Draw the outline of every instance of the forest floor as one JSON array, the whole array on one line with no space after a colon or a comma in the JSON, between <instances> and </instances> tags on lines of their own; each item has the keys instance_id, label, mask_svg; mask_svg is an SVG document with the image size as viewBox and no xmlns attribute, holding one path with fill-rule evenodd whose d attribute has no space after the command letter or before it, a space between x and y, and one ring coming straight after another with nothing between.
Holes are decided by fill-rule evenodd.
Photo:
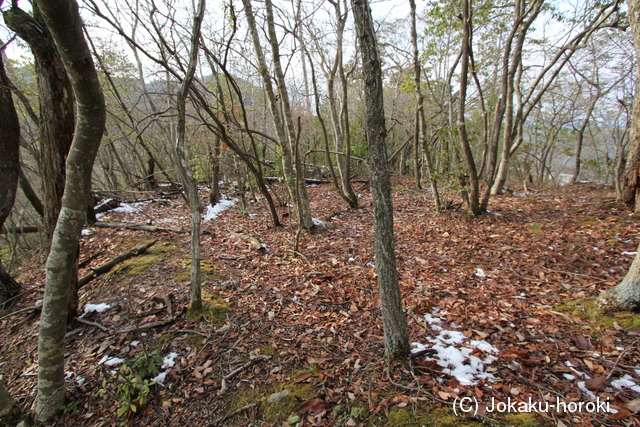
<instances>
[{"instance_id":1,"label":"forest floor","mask_svg":"<svg viewBox=\"0 0 640 427\"><path fill-rule=\"evenodd\" d=\"M493 197L489 213L472 220L455 208L435 217L429 191L412 189L408 181L396 180L393 186L398 269L414 356L407 361L388 363L383 359L383 338L374 260L371 192L359 187L361 208L349 211L330 185L309 186L313 214L320 224L314 234L301 233L297 252L293 251L297 231L288 226L287 208L280 208L285 227L273 228L264 202L243 204L239 201L202 225L203 293L207 307L200 315L186 316L189 291L189 237L186 233L90 227L81 240L80 263L89 259L79 276L140 243L157 240L144 254L129 259L80 289L81 306L96 305L68 329L66 361L68 399L57 425L238 426L600 426L640 425L640 316L629 313L605 314L594 309L593 298L623 279L638 246L638 217L616 202L609 189L584 184L520 195ZM44 271L42 256L34 256L18 270L17 277L29 291L15 306L0 314L1 342L0 372L10 391L24 408L32 408L36 393L38 315L28 311L8 314L38 304L42 298ZM144 223L169 228L189 228L189 211L179 196L160 198L107 212L100 221ZM257 237L266 249L256 250L237 233Z\"/></svg>"}]
</instances>

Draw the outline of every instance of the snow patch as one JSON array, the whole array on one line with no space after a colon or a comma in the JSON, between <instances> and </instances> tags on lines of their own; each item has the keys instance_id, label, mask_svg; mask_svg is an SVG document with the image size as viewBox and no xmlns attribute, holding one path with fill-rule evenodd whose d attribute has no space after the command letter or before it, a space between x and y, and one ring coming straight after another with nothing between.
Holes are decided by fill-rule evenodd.
<instances>
[{"instance_id":1,"label":"snow patch","mask_svg":"<svg viewBox=\"0 0 640 427\"><path fill-rule=\"evenodd\" d=\"M207 205L207 212L204 217L203 221L211 220L216 218L224 211L235 204L239 199L225 199L220 200L216 205Z\"/></svg>"},{"instance_id":2,"label":"snow patch","mask_svg":"<svg viewBox=\"0 0 640 427\"><path fill-rule=\"evenodd\" d=\"M85 305L83 314L78 317L82 318L87 314L93 312L98 312L100 313L111 307L109 304L103 303L99 303L101 304L87 304Z\"/></svg>"},{"instance_id":3,"label":"snow patch","mask_svg":"<svg viewBox=\"0 0 640 427\"><path fill-rule=\"evenodd\" d=\"M613 381L612 380L610 385L618 389L629 388L638 393L640 393L640 385L637 384L629 374L625 374L623 377Z\"/></svg>"},{"instance_id":4,"label":"snow patch","mask_svg":"<svg viewBox=\"0 0 640 427\"><path fill-rule=\"evenodd\" d=\"M112 366L124 363L125 359L120 358L116 357L110 357L106 355L97 363L100 364L98 365L103 364L107 366Z\"/></svg>"},{"instance_id":5,"label":"snow patch","mask_svg":"<svg viewBox=\"0 0 640 427\"><path fill-rule=\"evenodd\" d=\"M484 371L484 367L498 359L494 354L498 354L499 350L486 341L482 340L470 340L463 332L454 330L444 330L440 325L445 319L428 314L423 317L434 331L440 331L436 337L427 339L433 344L429 346L418 342L412 344L412 354L425 350L433 350L436 354L424 360L435 361L443 368L442 372L456 378L461 385L473 385L483 379L491 381L495 379L493 375ZM485 353L484 357L479 357L478 350Z\"/></svg>"},{"instance_id":6,"label":"snow patch","mask_svg":"<svg viewBox=\"0 0 640 427\"><path fill-rule=\"evenodd\" d=\"M321 227L322 226L326 226L326 223L322 221L315 218L312 218L312 220L315 226Z\"/></svg>"},{"instance_id":7,"label":"snow patch","mask_svg":"<svg viewBox=\"0 0 640 427\"><path fill-rule=\"evenodd\" d=\"M179 353L172 352L163 358L163 364L160 368L165 370L161 372L156 376L150 380L159 384L164 385L165 379L166 381L166 376L171 367L175 366L175 360Z\"/></svg>"}]
</instances>

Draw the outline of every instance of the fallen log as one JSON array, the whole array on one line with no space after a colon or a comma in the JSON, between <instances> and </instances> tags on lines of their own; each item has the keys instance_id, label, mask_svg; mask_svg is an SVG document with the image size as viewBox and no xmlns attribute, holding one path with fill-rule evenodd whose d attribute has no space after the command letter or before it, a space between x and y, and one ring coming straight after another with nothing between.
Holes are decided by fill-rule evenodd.
<instances>
[{"instance_id":1,"label":"fallen log","mask_svg":"<svg viewBox=\"0 0 640 427\"><path fill-rule=\"evenodd\" d=\"M82 288L85 285L95 278L108 272L118 264L128 259L143 253L150 247L155 244L157 240L139 245L126 252L119 255L109 261L94 269L89 273L78 280L78 289Z\"/></svg>"},{"instance_id":2,"label":"fallen log","mask_svg":"<svg viewBox=\"0 0 640 427\"><path fill-rule=\"evenodd\" d=\"M40 231L39 227L31 226L11 227L7 228L3 226L0 233L3 234L15 234L36 233Z\"/></svg>"},{"instance_id":3,"label":"fallen log","mask_svg":"<svg viewBox=\"0 0 640 427\"><path fill-rule=\"evenodd\" d=\"M120 200L119 200L115 198L111 198L104 201L95 207L94 206L94 210L95 214L101 213L105 213L120 206Z\"/></svg>"},{"instance_id":4,"label":"fallen log","mask_svg":"<svg viewBox=\"0 0 640 427\"><path fill-rule=\"evenodd\" d=\"M173 227L161 227L150 225L136 223L122 222L106 222L100 221L93 224L92 227L105 228L119 228L135 230L139 231L160 232L169 232L185 234L190 233L189 229ZM213 235L213 233L207 230L202 230L202 235Z\"/></svg>"}]
</instances>

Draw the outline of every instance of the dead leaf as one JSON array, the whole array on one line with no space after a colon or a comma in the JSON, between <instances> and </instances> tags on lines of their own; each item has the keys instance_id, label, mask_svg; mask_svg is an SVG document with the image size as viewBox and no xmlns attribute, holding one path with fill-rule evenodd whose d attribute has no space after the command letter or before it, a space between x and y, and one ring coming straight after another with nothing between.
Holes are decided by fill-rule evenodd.
<instances>
[{"instance_id":1,"label":"dead leaf","mask_svg":"<svg viewBox=\"0 0 640 427\"><path fill-rule=\"evenodd\" d=\"M604 376L602 376L591 379L585 381L585 387L590 390L602 390L607 386L609 382L608 378Z\"/></svg>"},{"instance_id":2,"label":"dead leaf","mask_svg":"<svg viewBox=\"0 0 640 427\"><path fill-rule=\"evenodd\" d=\"M633 413L638 413L636 412L640 411L640 398L637 398L627 403L626 406L629 411Z\"/></svg>"},{"instance_id":3,"label":"dead leaf","mask_svg":"<svg viewBox=\"0 0 640 427\"><path fill-rule=\"evenodd\" d=\"M314 415L323 412L327 411L332 405L320 398L314 397L316 398L311 398L302 403L299 409L301 414L308 413Z\"/></svg>"},{"instance_id":4,"label":"dead leaf","mask_svg":"<svg viewBox=\"0 0 640 427\"><path fill-rule=\"evenodd\" d=\"M588 350L592 348L592 347L589 341L582 335L576 334L572 334L571 337L572 339L581 350Z\"/></svg>"}]
</instances>

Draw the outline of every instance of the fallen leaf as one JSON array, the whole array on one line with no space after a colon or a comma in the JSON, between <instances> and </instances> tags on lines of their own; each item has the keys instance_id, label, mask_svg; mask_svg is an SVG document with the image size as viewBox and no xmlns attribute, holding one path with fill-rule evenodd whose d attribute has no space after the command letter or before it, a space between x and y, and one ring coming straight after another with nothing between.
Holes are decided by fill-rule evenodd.
<instances>
[{"instance_id":1,"label":"fallen leaf","mask_svg":"<svg viewBox=\"0 0 640 427\"><path fill-rule=\"evenodd\" d=\"M609 378L602 376L594 378L585 381L585 387L590 390L602 390L606 387L609 382Z\"/></svg>"},{"instance_id":2,"label":"fallen leaf","mask_svg":"<svg viewBox=\"0 0 640 427\"><path fill-rule=\"evenodd\" d=\"M311 398L306 401L302 403L299 409L301 414L309 413L314 415L326 411L330 408L331 404L327 402L320 398Z\"/></svg>"}]
</instances>

